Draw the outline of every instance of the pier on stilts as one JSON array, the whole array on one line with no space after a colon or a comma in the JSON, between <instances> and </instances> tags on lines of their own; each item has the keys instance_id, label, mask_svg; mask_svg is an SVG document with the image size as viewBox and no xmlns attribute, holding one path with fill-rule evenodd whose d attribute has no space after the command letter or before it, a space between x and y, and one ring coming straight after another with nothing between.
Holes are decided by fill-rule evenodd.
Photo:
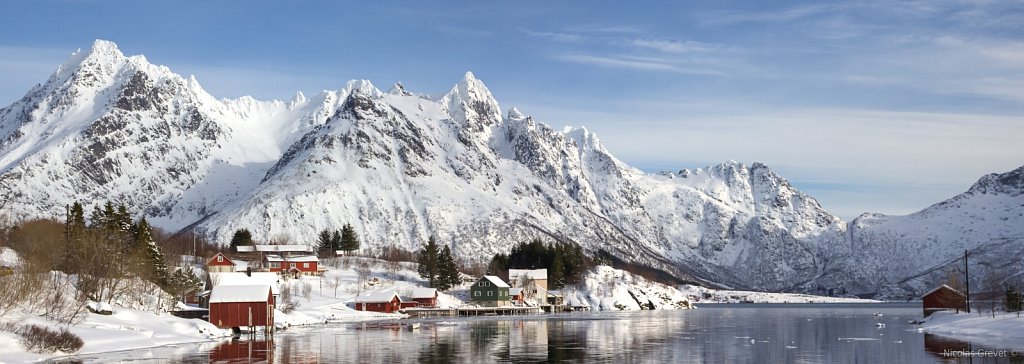
<instances>
[{"instance_id":1,"label":"pier on stilts","mask_svg":"<svg viewBox=\"0 0 1024 364\"><path fill-rule=\"evenodd\" d=\"M408 308L401 311L415 318L443 317L466 316L509 316L538 314L542 312L541 307L529 307L507 306L505 307L465 307L445 309L431 308Z\"/></svg>"}]
</instances>

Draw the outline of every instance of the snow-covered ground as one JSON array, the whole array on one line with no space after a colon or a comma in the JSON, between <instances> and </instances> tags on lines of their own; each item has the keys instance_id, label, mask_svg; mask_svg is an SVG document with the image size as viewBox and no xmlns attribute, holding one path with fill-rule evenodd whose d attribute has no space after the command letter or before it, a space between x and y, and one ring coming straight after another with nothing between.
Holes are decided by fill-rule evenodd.
<instances>
[{"instance_id":1,"label":"snow-covered ground","mask_svg":"<svg viewBox=\"0 0 1024 364\"><path fill-rule=\"evenodd\" d=\"M695 303L876 303L881 301L867 299L863 299L852 297L835 297L790 293L776 293L749 291L721 290L715 290L703 287L688 285L684 285L679 289L688 296L692 298Z\"/></svg>"},{"instance_id":2,"label":"snow-covered ground","mask_svg":"<svg viewBox=\"0 0 1024 364\"><path fill-rule=\"evenodd\" d=\"M988 313L969 313L935 312L921 326L924 331L928 333L968 340L984 340L985 344L1006 349L1024 349L1024 318L1015 313L997 313L995 317Z\"/></svg>"},{"instance_id":3,"label":"snow-covered ground","mask_svg":"<svg viewBox=\"0 0 1024 364\"><path fill-rule=\"evenodd\" d=\"M426 284L418 275L415 264L405 263L394 265L375 259L352 257L326 261L322 265L328 269L322 277L306 276L295 279L278 280L280 291L290 291L294 308L287 313L279 311L275 314L275 322L279 329L303 325L317 325L329 322L347 322L402 318L406 315L356 311L352 304L358 296L390 291L396 292L401 296L408 296L414 288ZM718 291L692 286L674 287L651 281L624 271L599 265L586 275L580 284L561 289L567 305L589 307L596 310L683 309L700 302L871 302L867 300L834 298L802 295L735 291ZM85 345L78 354L126 350L189 342L200 342L220 340L230 335L229 331L218 329L204 320L179 318L158 310L131 309L114 304L111 308L114 314L109 316L88 313L84 321L70 327L70 331L84 339ZM14 333L0 330L0 363L7 361L18 362L38 360L62 356L67 353L38 354L25 352ZM457 307L463 304L470 283L466 283L446 292L439 292L439 307ZM37 324L54 328L60 327L35 315L18 313L0 317L0 323ZM277 307L284 306L282 297Z\"/></svg>"},{"instance_id":4,"label":"snow-covered ground","mask_svg":"<svg viewBox=\"0 0 1024 364\"><path fill-rule=\"evenodd\" d=\"M567 287L561 291L568 306L575 307L589 307L594 310L629 310L652 309L684 309L690 307L690 300L687 295L675 288L657 282L653 282L625 271L606 266L597 266L585 276L580 284L574 287Z\"/></svg>"}]
</instances>

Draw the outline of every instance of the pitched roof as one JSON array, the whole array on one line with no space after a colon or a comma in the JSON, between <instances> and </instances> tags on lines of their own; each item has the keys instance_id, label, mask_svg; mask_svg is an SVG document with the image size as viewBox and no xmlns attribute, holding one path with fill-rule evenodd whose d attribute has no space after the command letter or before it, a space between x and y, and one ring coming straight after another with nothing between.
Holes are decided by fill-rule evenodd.
<instances>
[{"instance_id":1,"label":"pitched roof","mask_svg":"<svg viewBox=\"0 0 1024 364\"><path fill-rule=\"evenodd\" d=\"M223 256L225 261L235 266L235 262L222 253L218 253L206 260L206 265L209 265L214 262L217 257L219 256Z\"/></svg>"},{"instance_id":2,"label":"pitched roof","mask_svg":"<svg viewBox=\"0 0 1024 364\"><path fill-rule=\"evenodd\" d=\"M278 255L271 255L269 254L264 256L265 260L269 262L279 262L283 261L283 258Z\"/></svg>"},{"instance_id":3,"label":"pitched roof","mask_svg":"<svg viewBox=\"0 0 1024 364\"><path fill-rule=\"evenodd\" d=\"M523 290L524 289L520 287L518 288L510 288L509 293L510 296L515 296L521 294Z\"/></svg>"},{"instance_id":4,"label":"pitched roof","mask_svg":"<svg viewBox=\"0 0 1024 364\"><path fill-rule=\"evenodd\" d=\"M950 290L960 295L963 295L963 293L945 284L943 284L928 292L923 294L921 297L923 298L924 297L930 295L935 292L943 288L945 288Z\"/></svg>"},{"instance_id":5,"label":"pitched roof","mask_svg":"<svg viewBox=\"0 0 1024 364\"><path fill-rule=\"evenodd\" d=\"M273 272L252 272L250 276L243 272L209 272L210 279L214 286L229 285L269 285L274 295L278 295L279 292L277 283L279 279L278 274Z\"/></svg>"},{"instance_id":6,"label":"pitched roof","mask_svg":"<svg viewBox=\"0 0 1024 364\"><path fill-rule=\"evenodd\" d=\"M509 285L507 284L498 277L496 276L489 276L485 275L480 279L483 280L485 279L491 282L495 287L508 288L509 288Z\"/></svg>"},{"instance_id":7,"label":"pitched roof","mask_svg":"<svg viewBox=\"0 0 1024 364\"><path fill-rule=\"evenodd\" d=\"M319 259L315 256L310 255L308 256L302 256L286 257L285 260L291 262L319 262Z\"/></svg>"},{"instance_id":8,"label":"pitched roof","mask_svg":"<svg viewBox=\"0 0 1024 364\"><path fill-rule=\"evenodd\" d=\"M305 245L255 245L251 246L237 246L235 251L242 252L309 252L313 252L312 247Z\"/></svg>"},{"instance_id":9,"label":"pitched roof","mask_svg":"<svg viewBox=\"0 0 1024 364\"><path fill-rule=\"evenodd\" d=\"M360 296L355 299L355 303L373 303L390 302L394 297L398 297L401 303L401 299L396 292L392 291L382 291L380 292L375 292L364 296Z\"/></svg>"},{"instance_id":10,"label":"pitched roof","mask_svg":"<svg viewBox=\"0 0 1024 364\"><path fill-rule=\"evenodd\" d=\"M411 296L413 298L434 298L437 294L437 289L433 288L418 287L413 289Z\"/></svg>"},{"instance_id":11,"label":"pitched roof","mask_svg":"<svg viewBox=\"0 0 1024 364\"><path fill-rule=\"evenodd\" d=\"M214 287L210 295L210 303L239 302L266 302L268 298L268 293L272 290L270 285L262 284L264 285L219 285Z\"/></svg>"},{"instance_id":12,"label":"pitched roof","mask_svg":"<svg viewBox=\"0 0 1024 364\"><path fill-rule=\"evenodd\" d=\"M547 269L535 269L531 270L519 269L509 269L509 277L510 281L514 281L518 278L535 279L535 280L540 279L544 280L548 279L547 273Z\"/></svg>"}]
</instances>

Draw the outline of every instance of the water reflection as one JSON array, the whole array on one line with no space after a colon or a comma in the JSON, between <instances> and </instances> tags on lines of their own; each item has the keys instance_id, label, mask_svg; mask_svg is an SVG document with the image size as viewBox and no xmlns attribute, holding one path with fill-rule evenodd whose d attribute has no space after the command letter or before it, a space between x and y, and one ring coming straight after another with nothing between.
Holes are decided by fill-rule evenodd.
<instances>
[{"instance_id":1,"label":"water reflection","mask_svg":"<svg viewBox=\"0 0 1024 364\"><path fill-rule=\"evenodd\" d=\"M919 318L919 306L882 305L860 306L824 305L720 305L686 311L586 313L488 318L456 318L381 322L294 329L278 333L273 342L245 341L228 342L212 347L192 349L205 354L201 357L212 362L323 363L480 363L603 362L710 363L733 362L810 363L918 363L947 362L950 358L942 356L943 350L961 350L963 343L943 341L919 332L908 321ZM149 353L147 357L176 362L196 358L176 355L165 356ZM85 357L86 362L109 362L125 357Z\"/></svg>"},{"instance_id":2,"label":"water reflection","mask_svg":"<svg viewBox=\"0 0 1024 364\"><path fill-rule=\"evenodd\" d=\"M984 342L973 343L939 335L924 334L924 350L934 357L948 363L1024 363L1024 350L1003 348L998 345Z\"/></svg>"}]
</instances>

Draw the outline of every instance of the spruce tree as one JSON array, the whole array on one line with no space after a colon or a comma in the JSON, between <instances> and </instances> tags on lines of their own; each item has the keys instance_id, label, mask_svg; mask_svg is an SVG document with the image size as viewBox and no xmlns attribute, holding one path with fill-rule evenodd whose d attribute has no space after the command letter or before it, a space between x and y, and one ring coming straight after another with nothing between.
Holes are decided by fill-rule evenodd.
<instances>
[{"instance_id":1,"label":"spruce tree","mask_svg":"<svg viewBox=\"0 0 1024 364\"><path fill-rule=\"evenodd\" d=\"M331 247L330 249L334 252L341 250L341 243L342 239L340 230L336 230L332 233L331 238Z\"/></svg>"},{"instance_id":2,"label":"spruce tree","mask_svg":"<svg viewBox=\"0 0 1024 364\"><path fill-rule=\"evenodd\" d=\"M328 230L325 229L318 234L318 238L316 244L317 250L322 258L332 257L335 255L335 251L333 248L333 244L332 233Z\"/></svg>"},{"instance_id":3,"label":"spruce tree","mask_svg":"<svg viewBox=\"0 0 1024 364\"><path fill-rule=\"evenodd\" d=\"M155 242L152 237L151 227L145 217L141 217L138 222L134 225L133 234L133 245L141 250L141 255L144 259L145 263L140 273L144 274L147 279L159 285L163 285L167 283L168 275L168 271L163 253Z\"/></svg>"},{"instance_id":4,"label":"spruce tree","mask_svg":"<svg viewBox=\"0 0 1024 364\"><path fill-rule=\"evenodd\" d=\"M449 247L446 244L441 250L438 259L438 267L439 275L437 288L443 291L447 290L457 285L461 282L457 265Z\"/></svg>"},{"instance_id":5,"label":"spruce tree","mask_svg":"<svg viewBox=\"0 0 1024 364\"><path fill-rule=\"evenodd\" d=\"M358 250L360 246L360 242L356 233L353 227L349 224L345 224L341 230L340 249L346 251L346 253L350 255L352 251Z\"/></svg>"},{"instance_id":6,"label":"spruce tree","mask_svg":"<svg viewBox=\"0 0 1024 364\"><path fill-rule=\"evenodd\" d=\"M418 270L420 277L428 281L428 285L431 287L437 287L439 269L439 249L434 237L432 235L426 244L419 254L417 261L419 265Z\"/></svg>"},{"instance_id":7,"label":"spruce tree","mask_svg":"<svg viewBox=\"0 0 1024 364\"><path fill-rule=\"evenodd\" d=\"M247 229L237 229L232 238L230 243L230 247L234 250L239 246L249 246L254 245L251 232Z\"/></svg>"}]
</instances>

